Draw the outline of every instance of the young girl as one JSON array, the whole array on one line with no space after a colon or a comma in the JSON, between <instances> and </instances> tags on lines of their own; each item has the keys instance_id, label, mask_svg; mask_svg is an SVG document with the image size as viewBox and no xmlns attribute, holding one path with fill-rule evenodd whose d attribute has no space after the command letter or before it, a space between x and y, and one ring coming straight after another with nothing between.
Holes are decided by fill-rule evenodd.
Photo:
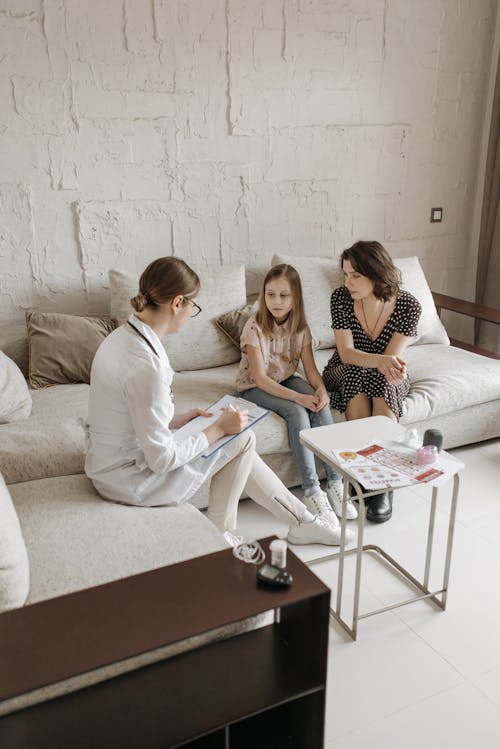
<instances>
[{"instance_id":1,"label":"young girl","mask_svg":"<svg viewBox=\"0 0 500 749\"><path fill-rule=\"evenodd\" d=\"M258 310L245 324L240 341L242 356L235 387L249 400L280 415L286 421L290 447L300 473L306 506L314 513L328 518L331 523L337 524L342 511L343 489L341 478L330 466L324 464L327 480L326 494L321 490L313 453L300 443L299 434L302 429L332 424L328 394L314 361L311 335L305 316L300 278L295 268L285 263L272 267L267 274L260 292ZM358 516L352 500L348 500L347 516L350 520ZM294 374L301 359L307 382Z\"/></svg>"}]
</instances>

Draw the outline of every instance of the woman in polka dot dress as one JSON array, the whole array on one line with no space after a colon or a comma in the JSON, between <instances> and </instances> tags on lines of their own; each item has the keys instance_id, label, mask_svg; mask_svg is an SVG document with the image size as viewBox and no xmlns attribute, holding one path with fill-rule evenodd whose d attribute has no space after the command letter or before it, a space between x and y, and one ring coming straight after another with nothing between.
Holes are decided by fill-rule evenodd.
<instances>
[{"instance_id":1,"label":"woman in polka dot dress","mask_svg":"<svg viewBox=\"0 0 500 749\"><path fill-rule=\"evenodd\" d=\"M337 348L323 371L323 380L330 395L331 407L345 413L347 421L374 415L383 415L397 421L402 414L403 402L409 391L409 380L403 355L411 337L416 335L421 306L414 296L400 288L400 272L383 246L377 241L359 241L341 254L341 263L345 278L345 285L334 290L331 297L332 324ZM367 517L376 522L383 522L392 516L392 498L386 494L378 496L385 499L372 498L368 503Z\"/></svg>"}]
</instances>

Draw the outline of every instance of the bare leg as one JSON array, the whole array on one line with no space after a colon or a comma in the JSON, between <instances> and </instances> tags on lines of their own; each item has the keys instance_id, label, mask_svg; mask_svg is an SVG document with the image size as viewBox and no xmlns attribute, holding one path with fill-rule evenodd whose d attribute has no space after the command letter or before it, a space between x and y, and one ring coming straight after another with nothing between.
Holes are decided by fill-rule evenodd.
<instances>
[{"instance_id":1,"label":"bare leg","mask_svg":"<svg viewBox=\"0 0 500 749\"><path fill-rule=\"evenodd\" d=\"M387 417L394 421L399 421L396 415L388 405L382 397L377 397L373 399L373 415L382 415Z\"/></svg>"},{"instance_id":2,"label":"bare leg","mask_svg":"<svg viewBox=\"0 0 500 749\"><path fill-rule=\"evenodd\" d=\"M350 421L351 420L368 417L372 415L372 403L370 398L363 393L358 393L355 397L348 401L346 408L346 420Z\"/></svg>"}]
</instances>

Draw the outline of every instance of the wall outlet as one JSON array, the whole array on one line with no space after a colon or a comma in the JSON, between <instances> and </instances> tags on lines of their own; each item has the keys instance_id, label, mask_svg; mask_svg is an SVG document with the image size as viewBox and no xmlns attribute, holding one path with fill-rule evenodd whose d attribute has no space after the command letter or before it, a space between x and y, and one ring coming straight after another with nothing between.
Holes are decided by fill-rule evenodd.
<instances>
[{"instance_id":1,"label":"wall outlet","mask_svg":"<svg viewBox=\"0 0 500 749\"><path fill-rule=\"evenodd\" d=\"M433 207L435 208L431 208L431 213L430 222L432 223L437 222L441 222L443 217L443 211L442 207Z\"/></svg>"}]
</instances>

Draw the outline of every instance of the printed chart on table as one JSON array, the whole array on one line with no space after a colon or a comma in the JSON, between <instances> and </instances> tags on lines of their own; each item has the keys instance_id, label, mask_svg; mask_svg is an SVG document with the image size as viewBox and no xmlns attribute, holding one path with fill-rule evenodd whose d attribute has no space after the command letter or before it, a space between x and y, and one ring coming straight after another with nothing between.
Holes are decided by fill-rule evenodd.
<instances>
[{"instance_id":1,"label":"printed chart on table","mask_svg":"<svg viewBox=\"0 0 500 749\"><path fill-rule=\"evenodd\" d=\"M422 465L417 463L415 450L399 445L387 445L381 442L369 445L361 449L345 449L332 451L337 462L343 468L366 489L372 490L380 488L395 488L422 483L439 484L455 473L463 464L447 454L439 456L435 463L431 465Z\"/></svg>"}]
</instances>

